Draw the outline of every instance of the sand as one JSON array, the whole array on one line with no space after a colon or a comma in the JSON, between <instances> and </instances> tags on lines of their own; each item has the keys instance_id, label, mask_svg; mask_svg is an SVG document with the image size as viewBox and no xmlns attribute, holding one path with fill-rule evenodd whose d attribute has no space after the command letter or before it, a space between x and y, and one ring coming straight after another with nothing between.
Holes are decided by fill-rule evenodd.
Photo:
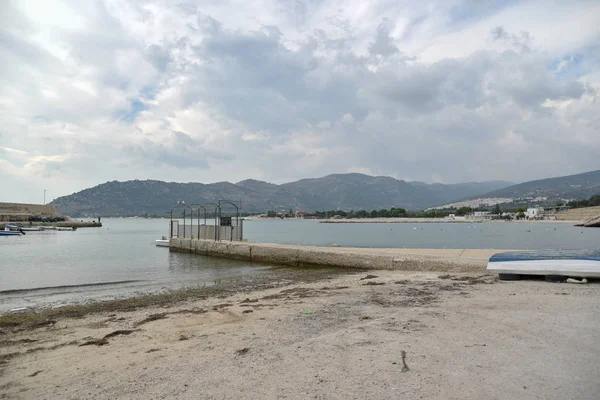
<instances>
[{"instance_id":1,"label":"sand","mask_svg":"<svg viewBox=\"0 0 600 400\"><path fill-rule=\"evenodd\" d=\"M495 276L480 274L443 275L431 272L369 271L370 279L365 272L229 295L225 299L216 297L127 312L99 312L77 319L60 319L54 324L34 329L0 328L0 399L14 399L396 399L400 398L485 399L597 399L600 392L600 284L582 285L554 284L541 281L499 282Z\"/></svg>"}]
</instances>

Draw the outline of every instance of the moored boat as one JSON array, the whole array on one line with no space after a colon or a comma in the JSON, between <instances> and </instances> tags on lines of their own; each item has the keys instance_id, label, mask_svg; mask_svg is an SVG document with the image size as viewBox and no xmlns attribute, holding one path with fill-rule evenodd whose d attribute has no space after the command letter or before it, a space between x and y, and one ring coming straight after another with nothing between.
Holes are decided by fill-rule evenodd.
<instances>
[{"instance_id":1,"label":"moored boat","mask_svg":"<svg viewBox=\"0 0 600 400\"><path fill-rule=\"evenodd\" d=\"M541 275L549 277L576 277L581 278L596 277L600 277L600 250L547 250L543 251L529 251L507 252L494 254L489 260L487 268L488 271L498 273L501 279L518 279L522 275Z\"/></svg>"},{"instance_id":2,"label":"moored boat","mask_svg":"<svg viewBox=\"0 0 600 400\"><path fill-rule=\"evenodd\" d=\"M169 247L169 243L170 243L169 239L167 237L163 236L162 238L155 241L156 246L161 247Z\"/></svg>"},{"instance_id":3,"label":"moored boat","mask_svg":"<svg viewBox=\"0 0 600 400\"><path fill-rule=\"evenodd\" d=\"M23 233L19 231L12 231L7 228L6 226L4 230L0 230L0 236L21 236L25 233Z\"/></svg>"},{"instance_id":4,"label":"moored boat","mask_svg":"<svg viewBox=\"0 0 600 400\"><path fill-rule=\"evenodd\" d=\"M8 230L13 231L22 231L29 232L36 231L40 231L42 230L41 227L37 226L25 227L27 226L20 226L8 224L7 223L6 228L8 228Z\"/></svg>"}]
</instances>

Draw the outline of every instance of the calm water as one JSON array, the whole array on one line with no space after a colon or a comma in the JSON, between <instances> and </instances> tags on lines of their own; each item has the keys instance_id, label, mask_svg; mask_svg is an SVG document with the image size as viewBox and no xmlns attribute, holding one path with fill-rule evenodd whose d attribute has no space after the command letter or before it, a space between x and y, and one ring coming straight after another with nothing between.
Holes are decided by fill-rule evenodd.
<instances>
[{"instance_id":1,"label":"calm water","mask_svg":"<svg viewBox=\"0 0 600 400\"><path fill-rule=\"evenodd\" d=\"M323 224L313 220L286 221L282 220L260 220L256 221L244 221L244 237L252 241L291 244L316 245L328 246L335 244L350 247L449 248L514 249L547 249L552 248L573 249L600 248L600 229L574 227L572 223L522 222L464 223L420 223L364 224L360 223L348 224Z\"/></svg>"},{"instance_id":2,"label":"calm water","mask_svg":"<svg viewBox=\"0 0 600 400\"><path fill-rule=\"evenodd\" d=\"M185 253L169 252L168 248L156 247L154 241L168 232L168 220L103 219L103 228L82 228L74 232L30 232L20 237L0 237L0 312L12 308L33 306L41 304L54 306L67 303L112 299L140 293L151 293L188 286L210 284L227 277L251 274L265 270L268 266L223 259L206 257Z\"/></svg>"},{"instance_id":3,"label":"calm water","mask_svg":"<svg viewBox=\"0 0 600 400\"><path fill-rule=\"evenodd\" d=\"M156 247L154 241L167 233L169 220L119 219L103 219L103 228L86 228L73 232L33 232L21 237L0 237L0 312L15 308L41 305L54 306L68 303L110 299L189 286L211 284L223 278L259 273L271 267L232 260L206 257L184 253L171 253L165 248ZM245 221L244 236L251 241L328 246L335 243L345 246L370 247L444 248L542 249L547 248L579 249L600 247L600 229L574 227L570 224L526 223L451 224L443 223L411 224L320 224L316 221L259 220Z\"/></svg>"}]
</instances>

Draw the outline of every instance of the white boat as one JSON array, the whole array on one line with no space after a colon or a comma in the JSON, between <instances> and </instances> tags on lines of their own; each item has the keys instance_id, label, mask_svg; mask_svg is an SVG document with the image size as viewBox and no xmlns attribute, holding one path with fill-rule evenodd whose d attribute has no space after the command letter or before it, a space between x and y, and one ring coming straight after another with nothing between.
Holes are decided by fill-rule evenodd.
<instances>
[{"instance_id":1,"label":"white boat","mask_svg":"<svg viewBox=\"0 0 600 400\"><path fill-rule=\"evenodd\" d=\"M169 247L170 242L168 238L165 236L162 237L162 238L155 241L156 246L161 247Z\"/></svg>"},{"instance_id":2,"label":"white boat","mask_svg":"<svg viewBox=\"0 0 600 400\"><path fill-rule=\"evenodd\" d=\"M52 231L50 230L59 231L74 231L77 229L74 227L66 227L48 226L42 226L41 225L40 230L45 231Z\"/></svg>"},{"instance_id":3,"label":"white boat","mask_svg":"<svg viewBox=\"0 0 600 400\"><path fill-rule=\"evenodd\" d=\"M6 226L4 230L0 230L0 236L21 236L25 234L19 231L12 231L7 227Z\"/></svg>"},{"instance_id":4,"label":"white boat","mask_svg":"<svg viewBox=\"0 0 600 400\"><path fill-rule=\"evenodd\" d=\"M520 279L520 275L540 275L550 277L554 276L586 278L593 277L600 277L600 250L548 250L544 251L527 251L498 253L493 255L489 260L487 270L491 272L498 273L501 279Z\"/></svg>"},{"instance_id":5,"label":"white boat","mask_svg":"<svg viewBox=\"0 0 600 400\"><path fill-rule=\"evenodd\" d=\"M19 226L15 225L7 224L5 228L6 230L6 228L11 231L23 231L27 232L34 231L42 231L41 227L37 226L33 226L29 227L25 226Z\"/></svg>"}]
</instances>

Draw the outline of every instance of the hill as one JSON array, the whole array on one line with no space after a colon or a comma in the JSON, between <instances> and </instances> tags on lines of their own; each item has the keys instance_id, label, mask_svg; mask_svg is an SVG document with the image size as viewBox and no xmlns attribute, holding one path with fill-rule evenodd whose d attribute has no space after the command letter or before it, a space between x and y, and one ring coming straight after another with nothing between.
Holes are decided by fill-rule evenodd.
<instances>
[{"instance_id":1,"label":"hill","mask_svg":"<svg viewBox=\"0 0 600 400\"><path fill-rule=\"evenodd\" d=\"M70 195L57 198L51 204L57 206L61 213L75 217L90 216L132 216L151 215L164 216L178 201L183 200L188 204L209 202L221 199L241 200L244 212L264 212L268 210L286 210L290 209L307 211L341 209L378 209L396 207L402 207L408 209L420 209L470 196L474 196L510 185L510 183L500 181L480 182L447 185L441 184L428 184L421 182L408 182L388 177L376 177L360 174L335 174L321 178L309 179L278 185L256 180L245 180L236 184L225 182L207 184L166 182L153 180L111 181Z\"/></svg>"},{"instance_id":2,"label":"hill","mask_svg":"<svg viewBox=\"0 0 600 400\"><path fill-rule=\"evenodd\" d=\"M443 203L435 208L464 207L462 206L477 207L481 205L490 207L496 204L505 204L505 207L516 207L532 205L553 205L560 200L578 200L587 199L592 196L600 194L600 170L596 170L579 174L531 181L509 186L482 194L464 198L459 201L451 203Z\"/></svg>"},{"instance_id":3,"label":"hill","mask_svg":"<svg viewBox=\"0 0 600 400\"><path fill-rule=\"evenodd\" d=\"M600 170L560 177L530 181L500 189L487 193L485 197L508 197L512 198L527 197L546 197L552 199L585 199L600 193Z\"/></svg>"}]
</instances>

